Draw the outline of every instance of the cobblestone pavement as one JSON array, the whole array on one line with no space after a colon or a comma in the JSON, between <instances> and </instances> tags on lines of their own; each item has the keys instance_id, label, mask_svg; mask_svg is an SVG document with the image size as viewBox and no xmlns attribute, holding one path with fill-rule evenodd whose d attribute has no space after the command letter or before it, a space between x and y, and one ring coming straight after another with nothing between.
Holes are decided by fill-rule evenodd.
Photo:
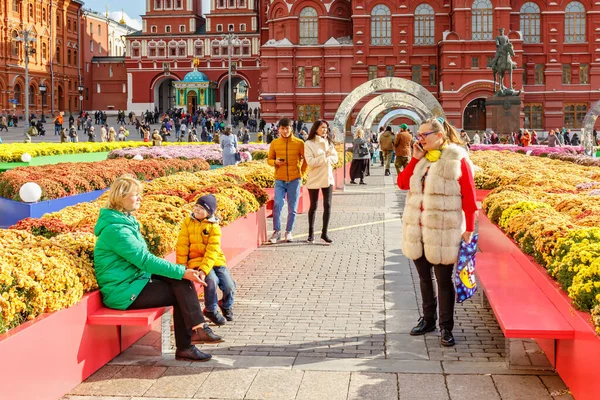
<instances>
[{"instance_id":1,"label":"cobblestone pavement","mask_svg":"<svg viewBox=\"0 0 600 400\"><path fill-rule=\"evenodd\" d=\"M478 296L456 308L455 348L443 348L439 343L439 331L413 338L407 334L419 317L418 278L411 263L400 251L401 223L404 195L394 187L394 177L383 177L382 168L373 168L366 186L348 186L347 191L334 194L330 233L335 245L306 244L307 216L299 214L295 230L297 242L265 245L251 254L232 270L238 286L235 308L236 321L214 329L227 340L220 344L202 346L203 350L214 355L213 361L203 364L176 361L172 354L159 355L153 347L162 340L159 331L152 332L72 391L65 399L73 400L96 399L106 396L111 399L165 398L274 399L459 399L467 397L478 399L571 399L562 381L552 371L532 369L547 364L544 354L530 341L510 342L511 351L524 367L510 370L505 366L506 341L491 311ZM323 214L317 213L317 228Z\"/></svg>"}]
</instances>

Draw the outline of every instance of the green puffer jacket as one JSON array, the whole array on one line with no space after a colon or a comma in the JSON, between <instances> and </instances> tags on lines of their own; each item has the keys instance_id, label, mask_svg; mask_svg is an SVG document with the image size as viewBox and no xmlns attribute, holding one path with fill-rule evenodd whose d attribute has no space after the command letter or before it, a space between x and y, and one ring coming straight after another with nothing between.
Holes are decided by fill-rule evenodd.
<instances>
[{"instance_id":1,"label":"green puffer jacket","mask_svg":"<svg viewBox=\"0 0 600 400\"><path fill-rule=\"evenodd\" d=\"M151 254L141 233L139 223L134 217L112 209L102 208L94 232L97 237L94 253L94 265L96 276L105 305L110 308L124 310L130 306L149 281L152 274L159 275L174 279L182 279L186 267L165 260Z\"/></svg>"}]
</instances>

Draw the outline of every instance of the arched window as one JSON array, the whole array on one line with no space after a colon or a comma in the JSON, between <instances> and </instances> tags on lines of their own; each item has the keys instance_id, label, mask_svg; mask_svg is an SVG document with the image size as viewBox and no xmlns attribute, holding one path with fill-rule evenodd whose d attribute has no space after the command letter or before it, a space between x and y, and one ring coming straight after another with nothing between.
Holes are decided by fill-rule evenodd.
<instances>
[{"instance_id":1,"label":"arched window","mask_svg":"<svg viewBox=\"0 0 600 400\"><path fill-rule=\"evenodd\" d=\"M566 6L565 13L565 28L564 43L584 43L586 40L586 21L585 8L581 2L573 1Z\"/></svg>"},{"instance_id":2,"label":"arched window","mask_svg":"<svg viewBox=\"0 0 600 400\"><path fill-rule=\"evenodd\" d=\"M155 0L154 3L154 9L157 10L162 10L163 6L163 0Z\"/></svg>"},{"instance_id":3,"label":"arched window","mask_svg":"<svg viewBox=\"0 0 600 400\"><path fill-rule=\"evenodd\" d=\"M151 57L155 57L157 56L157 52L156 43L154 42L150 42L148 45L148 56Z\"/></svg>"},{"instance_id":4,"label":"arched window","mask_svg":"<svg viewBox=\"0 0 600 400\"><path fill-rule=\"evenodd\" d=\"M490 0L474 0L472 8L472 40L493 40L493 8Z\"/></svg>"},{"instance_id":5,"label":"arched window","mask_svg":"<svg viewBox=\"0 0 600 400\"><path fill-rule=\"evenodd\" d=\"M73 52L73 64L76 65L77 65L78 53L75 49Z\"/></svg>"},{"instance_id":6,"label":"arched window","mask_svg":"<svg viewBox=\"0 0 600 400\"><path fill-rule=\"evenodd\" d=\"M19 57L20 53L20 46L21 42L18 41L18 33L17 31L13 31L12 35L11 48L11 55L14 57Z\"/></svg>"},{"instance_id":7,"label":"arched window","mask_svg":"<svg viewBox=\"0 0 600 400\"><path fill-rule=\"evenodd\" d=\"M414 45L427 45L434 44L435 36L435 26L434 24L435 16L433 8L427 4L420 4L415 11Z\"/></svg>"},{"instance_id":8,"label":"arched window","mask_svg":"<svg viewBox=\"0 0 600 400\"><path fill-rule=\"evenodd\" d=\"M300 45L311 45L318 44L318 15L315 9L311 7L306 7L301 10L299 18L300 40Z\"/></svg>"},{"instance_id":9,"label":"arched window","mask_svg":"<svg viewBox=\"0 0 600 400\"><path fill-rule=\"evenodd\" d=\"M179 57L186 57L187 55L187 44L184 40L178 42L177 49L178 54L176 55Z\"/></svg>"},{"instance_id":10,"label":"arched window","mask_svg":"<svg viewBox=\"0 0 600 400\"><path fill-rule=\"evenodd\" d=\"M194 56L197 57L203 57L204 55L204 42L201 40L199 39L194 42Z\"/></svg>"},{"instance_id":11,"label":"arched window","mask_svg":"<svg viewBox=\"0 0 600 400\"><path fill-rule=\"evenodd\" d=\"M218 56L221 54L220 51L220 44L218 40L213 40L211 43L211 54L214 56Z\"/></svg>"},{"instance_id":12,"label":"arched window","mask_svg":"<svg viewBox=\"0 0 600 400\"><path fill-rule=\"evenodd\" d=\"M251 54L251 43L249 39L244 39L241 44L242 46L242 55L245 56L250 56Z\"/></svg>"},{"instance_id":13,"label":"arched window","mask_svg":"<svg viewBox=\"0 0 600 400\"><path fill-rule=\"evenodd\" d=\"M387 6L379 4L374 7L371 13L371 45L391 45L391 12Z\"/></svg>"},{"instance_id":14,"label":"arched window","mask_svg":"<svg viewBox=\"0 0 600 400\"><path fill-rule=\"evenodd\" d=\"M61 50L60 46L57 46L56 51L56 62L59 64L61 64Z\"/></svg>"},{"instance_id":15,"label":"arched window","mask_svg":"<svg viewBox=\"0 0 600 400\"><path fill-rule=\"evenodd\" d=\"M67 65L71 65L71 51L70 48L67 52Z\"/></svg>"},{"instance_id":16,"label":"arched window","mask_svg":"<svg viewBox=\"0 0 600 400\"><path fill-rule=\"evenodd\" d=\"M18 84L14 86L14 98L17 102L17 104L22 104L22 89L20 84Z\"/></svg>"},{"instance_id":17,"label":"arched window","mask_svg":"<svg viewBox=\"0 0 600 400\"><path fill-rule=\"evenodd\" d=\"M520 8L520 29L523 35L524 41L526 43L540 43L540 8L535 2L527 2Z\"/></svg>"},{"instance_id":18,"label":"arched window","mask_svg":"<svg viewBox=\"0 0 600 400\"><path fill-rule=\"evenodd\" d=\"M131 46L132 52L132 57L140 57L140 43L138 42L133 42Z\"/></svg>"},{"instance_id":19,"label":"arched window","mask_svg":"<svg viewBox=\"0 0 600 400\"><path fill-rule=\"evenodd\" d=\"M31 105L35 105L35 87L32 85L30 85L29 90L29 104Z\"/></svg>"},{"instance_id":20,"label":"arched window","mask_svg":"<svg viewBox=\"0 0 600 400\"><path fill-rule=\"evenodd\" d=\"M158 43L158 57L165 57L166 53L166 42L162 41L161 41L159 42Z\"/></svg>"},{"instance_id":21,"label":"arched window","mask_svg":"<svg viewBox=\"0 0 600 400\"><path fill-rule=\"evenodd\" d=\"M42 8L42 21L45 23L47 21L46 12L46 8L44 8L46 7Z\"/></svg>"},{"instance_id":22,"label":"arched window","mask_svg":"<svg viewBox=\"0 0 600 400\"><path fill-rule=\"evenodd\" d=\"M42 59L47 59L47 45L46 43L42 43Z\"/></svg>"}]
</instances>

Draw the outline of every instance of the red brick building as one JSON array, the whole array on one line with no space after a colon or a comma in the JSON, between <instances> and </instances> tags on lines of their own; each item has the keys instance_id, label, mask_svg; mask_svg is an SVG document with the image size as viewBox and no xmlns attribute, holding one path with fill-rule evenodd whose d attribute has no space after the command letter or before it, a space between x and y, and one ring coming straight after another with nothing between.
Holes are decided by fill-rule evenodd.
<instances>
[{"instance_id":1,"label":"red brick building","mask_svg":"<svg viewBox=\"0 0 600 400\"><path fill-rule=\"evenodd\" d=\"M73 112L79 111L78 92L77 86L81 80L80 71L79 21L83 1L75 0L40 1L0 0L0 74L0 113L15 112L20 116L24 115L25 101L29 100L30 112L40 115L42 111L43 100L45 115L60 111ZM23 43L17 40L22 34L22 29L30 29L35 40L32 44L36 51L29 58L29 99L25 99L25 55ZM39 89L40 85L47 86L47 92L42 96ZM14 105L8 101L13 99L18 102Z\"/></svg>"},{"instance_id":2,"label":"red brick building","mask_svg":"<svg viewBox=\"0 0 600 400\"><path fill-rule=\"evenodd\" d=\"M82 17L82 84L84 88L83 97L83 109L89 111L101 110L111 112L109 111L127 110L127 75L125 63L125 36L137 31L126 25L124 20L116 21L108 17L108 13L104 15L91 10L84 10Z\"/></svg>"},{"instance_id":3,"label":"red brick building","mask_svg":"<svg viewBox=\"0 0 600 400\"><path fill-rule=\"evenodd\" d=\"M483 0L299 0L260 0L265 13L260 13L262 34L260 83L262 115L270 121L285 115L307 121L322 117L331 120L342 100L358 85L376 77L394 76L410 79L423 85L438 98L451 122L467 129L485 129L485 99L493 95L493 77L488 65L495 53L495 38L503 27L514 46L516 55L513 59L519 67L513 76L514 88L523 90L523 126L543 130L565 126L578 129L587 110L600 96L600 5L595 1Z\"/></svg>"},{"instance_id":4,"label":"red brick building","mask_svg":"<svg viewBox=\"0 0 600 400\"><path fill-rule=\"evenodd\" d=\"M231 83L231 87L238 99L247 100L252 108L258 105L260 66L259 58L260 42L258 3L252 0L211 0L211 11L202 17L201 1L191 0L146 0L146 14L142 16L143 24L142 31L127 37L127 109L139 112L157 109L162 111L179 106L173 82L183 80L186 74L193 70L195 59L199 72L204 73L216 89L215 107L227 107L228 79L228 48L231 52L235 73ZM230 47L221 40L229 33L234 33L239 39ZM190 97L185 105L191 107L195 104Z\"/></svg>"}]
</instances>

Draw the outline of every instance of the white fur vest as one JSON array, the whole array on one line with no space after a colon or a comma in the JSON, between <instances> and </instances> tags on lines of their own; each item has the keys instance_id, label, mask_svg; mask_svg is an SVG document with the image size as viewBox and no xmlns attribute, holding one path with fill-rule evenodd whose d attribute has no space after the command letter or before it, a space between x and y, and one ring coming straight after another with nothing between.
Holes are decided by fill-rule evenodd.
<instances>
[{"instance_id":1,"label":"white fur vest","mask_svg":"<svg viewBox=\"0 0 600 400\"><path fill-rule=\"evenodd\" d=\"M439 264L451 265L456 263L458 256L462 234L466 228L464 213L462 209L462 198L460 185L458 180L461 176L461 160L468 157L466 149L454 144L449 144L443 151L439 160L433 163L424 158L418 162L410 180L410 186L403 215L402 248L404 255L413 260L423 256L423 250L427 260L434 265ZM426 173L424 190L422 180Z\"/></svg>"}]
</instances>

